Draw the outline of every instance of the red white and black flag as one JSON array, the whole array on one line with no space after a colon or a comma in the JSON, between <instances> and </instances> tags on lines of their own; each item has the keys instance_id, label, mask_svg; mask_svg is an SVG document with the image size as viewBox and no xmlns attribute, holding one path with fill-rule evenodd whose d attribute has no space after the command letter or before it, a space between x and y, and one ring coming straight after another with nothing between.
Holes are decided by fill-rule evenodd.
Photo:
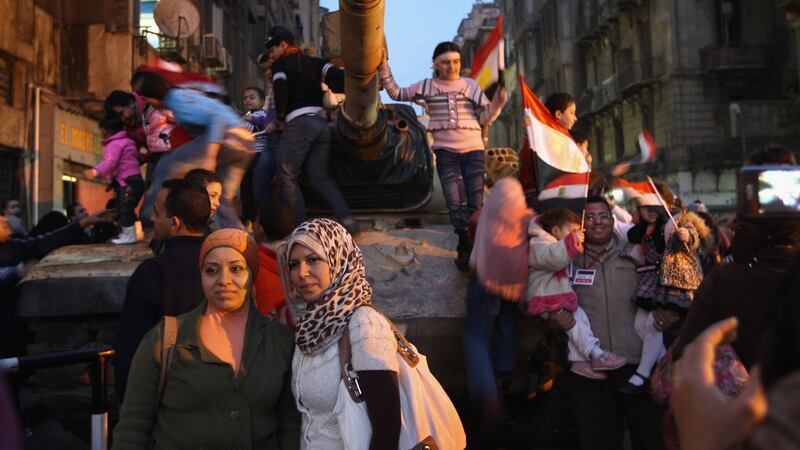
<instances>
[{"instance_id":1,"label":"red white and black flag","mask_svg":"<svg viewBox=\"0 0 800 450\"><path fill-rule=\"evenodd\" d=\"M537 180L539 195L539 210L543 212L553 207L565 207L579 212L584 208L589 186L590 167L583 154L566 129L561 126L527 86L522 76L519 76L519 83L522 95L527 138L531 149L537 154Z\"/></svg>"},{"instance_id":2,"label":"red white and black flag","mask_svg":"<svg viewBox=\"0 0 800 450\"><path fill-rule=\"evenodd\" d=\"M641 164L653 162L656 158L656 147L654 138L648 129L644 129L639 135L636 142L637 154L630 163L633 164Z\"/></svg>"},{"instance_id":3,"label":"red white and black flag","mask_svg":"<svg viewBox=\"0 0 800 450\"><path fill-rule=\"evenodd\" d=\"M501 75L505 65L504 54L504 40L502 32L502 16L498 16L494 28L482 45L476 50L473 56L473 62L470 73L470 77L474 79L489 98L492 98L497 86L502 83Z\"/></svg>"},{"instance_id":4,"label":"red white and black flag","mask_svg":"<svg viewBox=\"0 0 800 450\"><path fill-rule=\"evenodd\" d=\"M660 196L654 185L650 181L636 182L632 182L618 176L615 181L615 186L621 189L626 201L637 199L638 206L661 206Z\"/></svg>"}]
</instances>

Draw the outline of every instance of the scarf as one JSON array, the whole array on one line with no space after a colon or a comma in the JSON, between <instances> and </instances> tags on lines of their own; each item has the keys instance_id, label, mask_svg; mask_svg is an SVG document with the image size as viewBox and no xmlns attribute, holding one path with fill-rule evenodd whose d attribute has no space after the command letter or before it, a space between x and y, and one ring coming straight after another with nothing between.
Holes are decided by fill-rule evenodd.
<instances>
[{"instance_id":1,"label":"scarf","mask_svg":"<svg viewBox=\"0 0 800 450\"><path fill-rule=\"evenodd\" d=\"M519 181L513 178L506 177L496 183L481 211L476 231L474 244L470 259L470 267L475 273L481 285L490 293L511 301L517 301L525 294L528 274L528 254L529 248L527 232L529 222L533 216L532 210L527 207L523 190Z\"/></svg>"},{"instance_id":2,"label":"scarf","mask_svg":"<svg viewBox=\"0 0 800 450\"><path fill-rule=\"evenodd\" d=\"M338 340L344 331L352 314L361 306L372 302L372 289L366 279L362 253L348 232L340 224L328 219L312 219L298 226L288 238L279 251L279 262L282 281L287 291L286 298L296 304L305 304L306 308L297 320L297 331L295 335L295 342L302 354L311 355L317 353ZM291 251L295 244L302 244L326 261L329 266L331 283L319 300L311 304L305 302L291 283L288 264Z\"/></svg>"},{"instance_id":3,"label":"scarf","mask_svg":"<svg viewBox=\"0 0 800 450\"><path fill-rule=\"evenodd\" d=\"M259 269L259 264L257 247L254 241L246 232L236 229L223 229L211 233L204 241L201 247L199 262L201 270L208 254L215 249L225 247L233 249L240 253L244 257L249 275L247 298L241 308L234 311L226 311L216 308L212 302L208 301L199 329L200 339L209 351L228 364L233 368L234 376L238 375L241 364L247 323L253 298L253 284Z\"/></svg>"}]
</instances>

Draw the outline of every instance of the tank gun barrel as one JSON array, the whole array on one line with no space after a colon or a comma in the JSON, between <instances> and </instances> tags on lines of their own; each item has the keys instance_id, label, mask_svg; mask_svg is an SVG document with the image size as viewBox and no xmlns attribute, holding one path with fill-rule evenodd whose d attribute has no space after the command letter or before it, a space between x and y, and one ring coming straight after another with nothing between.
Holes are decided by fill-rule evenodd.
<instances>
[{"instance_id":1,"label":"tank gun barrel","mask_svg":"<svg viewBox=\"0 0 800 450\"><path fill-rule=\"evenodd\" d=\"M342 56L345 66L345 92L347 96L341 107L337 125L339 135L350 148L350 155L368 159L374 156L372 150L382 147L385 140L385 118L380 113L378 92L380 87L377 69L381 61L384 44L384 0L339 0L340 35Z\"/></svg>"}]
</instances>

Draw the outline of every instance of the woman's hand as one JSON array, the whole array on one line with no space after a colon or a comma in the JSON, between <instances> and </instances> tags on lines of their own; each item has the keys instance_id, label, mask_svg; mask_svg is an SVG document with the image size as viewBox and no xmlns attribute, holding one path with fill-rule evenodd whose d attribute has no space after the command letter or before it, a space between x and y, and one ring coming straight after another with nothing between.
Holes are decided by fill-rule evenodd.
<instances>
[{"instance_id":1,"label":"woman's hand","mask_svg":"<svg viewBox=\"0 0 800 450\"><path fill-rule=\"evenodd\" d=\"M747 439L753 429L765 417L767 410L767 402L760 380L760 372L757 367L752 371L750 379L744 389L736 399L730 398L717 387L713 367L717 346L722 343L732 341L738 322L735 318L730 318L711 326L686 347L680 360L676 363L673 378L673 389L670 401L677 427L680 446L682 450L706 450L728 448Z\"/></svg>"},{"instance_id":2,"label":"woman's hand","mask_svg":"<svg viewBox=\"0 0 800 450\"><path fill-rule=\"evenodd\" d=\"M680 315L674 311L661 308L657 308L653 311L654 321L654 327L657 331L662 332L670 330L676 326L680 320Z\"/></svg>"},{"instance_id":3,"label":"woman's hand","mask_svg":"<svg viewBox=\"0 0 800 450\"><path fill-rule=\"evenodd\" d=\"M680 240L685 243L688 243L690 239L690 235L689 231L685 228L681 227L677 229L677 235Z\"/></svg>"},{"instance_id":4,"label":"woman's hand","mask_svg":"<svg viewBox=\"0 0 800 450\"><path fill-rule=\"evenodd\" d=\"M97 177L97 172L96 170L92 168L93 169L88 169L83 172L84 177L88 179L88 180L92 180Z\"/></svg>"}]
</instances>

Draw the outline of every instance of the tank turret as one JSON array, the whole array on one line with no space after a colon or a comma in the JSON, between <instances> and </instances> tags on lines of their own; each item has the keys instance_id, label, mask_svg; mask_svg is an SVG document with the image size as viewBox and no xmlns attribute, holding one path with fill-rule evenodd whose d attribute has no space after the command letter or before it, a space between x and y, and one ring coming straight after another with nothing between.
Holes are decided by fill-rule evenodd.
<instances>
[{"instance_id":1,"label":"tank turret","mask_svg":"<svg viewBox=\"0 0 800 450\"><path fill-rule=\"evenodd\" d=\"M340 0L340 10L333 13L339 19L333 21L335 30L330 35L338 52L336 60L342 64L345 72L345 99L336 113L336 131L331 153L330 168L334 179L342 191L349 205L355 213L372 212L396 212L417 211L429 204L434 190L432 153L428 145L426 131L411 106L402 104L381 104L379 95L380 82L377 70L385 48L384 27L384 0ZM310 189L303 189L310 209L325 210L325 206Z\"/></svg>"}]
</instances>

